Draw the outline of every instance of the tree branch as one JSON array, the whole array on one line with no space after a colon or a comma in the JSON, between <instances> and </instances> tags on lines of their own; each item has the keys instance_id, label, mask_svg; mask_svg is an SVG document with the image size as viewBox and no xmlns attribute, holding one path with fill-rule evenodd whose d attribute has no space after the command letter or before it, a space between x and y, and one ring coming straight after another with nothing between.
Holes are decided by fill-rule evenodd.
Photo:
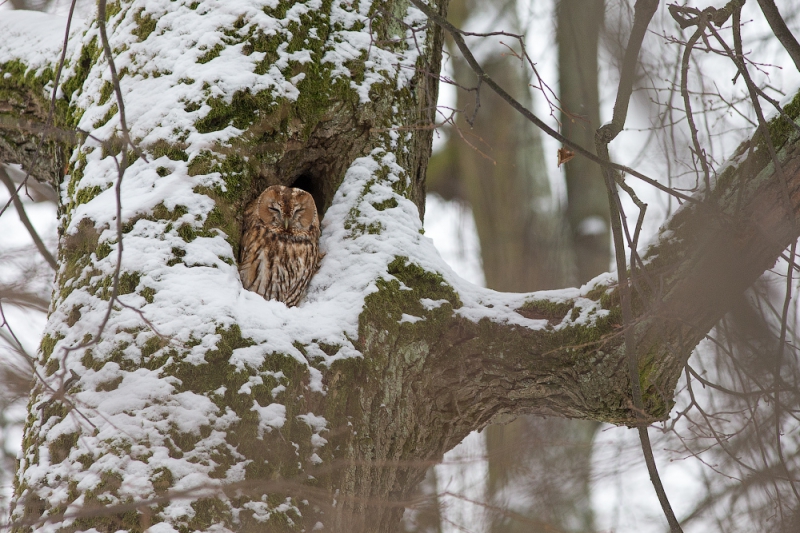
<instances>
[{"instance_id":1,"label":"tree branch","mask_svg":"<svg viewBox=\"0 0 800 533\"><path fill-rule=\"evenodd\" d=\"M24 206L21 201L12 180L11 180L2 164L0 164L0 179L8 189L11 199L21 221L28 232L38 251L54 271L58 271L58 265L56 260L47 248L41 239L27 216Z\"/></svg>"},{"instance_id":2,"label":"tree branch","mask_svg":"<svg viewBox=\"0 0 800 533\"><path fill-rule=\"evenodd\" d=\"M773 0L757 0L762 11L773 32L789 54L798 70L800 70L800 44L789 29L780 14Z\"/></svg>"},{"instance_id":3,"label":"tree branch","mask_svg":"<svg viewBox=\"0 0 800 533\"><path fill-rule=\"evenodd\" d=\"M756 280L800 234L792 219L800 209L800 145L796 134L779 153L794 213L783 208L783 185L765 149L755 150L747 160L749 142L742 145L734 155L740 163L727 167L704 202L684 205L662 229L662 238L648 249L643 258L645 273L654 280L654 288L632 295L632 325L638 344L638 374L641 385L643 413L639 413L632 402L618 286L607 277L568 294L535 293L517 303L516 315L543 321L529 325L488 318L493 314L503 316L494 304L478 322L464 318L456 295L435 311L425 311L409 291L411 305L383 318L371 311L368 299L365 326L370 331L394 331L380 346L411 346L417 341L430 344L431 358L419 378L434 398L443 391L459 391L456 395L423 406L427 413L461 427L451 444L498 415L533 414L593 419L618 424L633 425L666 417L671 407L675 386L694 347L726 312L732 301ZM419 276L401 268L391 274L426 298ZM413 325L397 325L401 313L425 318ZM423 322L437 323L437 333L424 330ZM380 349L368 342L364 353Z\"/></svg>"}]
</instances>

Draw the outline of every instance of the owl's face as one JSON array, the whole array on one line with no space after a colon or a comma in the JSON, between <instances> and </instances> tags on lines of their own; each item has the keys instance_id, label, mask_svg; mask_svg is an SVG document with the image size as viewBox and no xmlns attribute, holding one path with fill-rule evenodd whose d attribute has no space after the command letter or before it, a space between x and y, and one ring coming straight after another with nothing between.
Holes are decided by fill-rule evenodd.
<instances>
[{"instance_id":1,"label":"owl's face","mask_svg":"<svg viewBox=\"0 0 800 533\"><path fill-rule=\"evenodd\" d=\"M319 226L316 208L312 196L304 190L278 185L274 185L266 189L259 197L257 213L262 223L268 227L272 232L284 237L301 237L310 236Z\"/></svg>"}]
</instances>

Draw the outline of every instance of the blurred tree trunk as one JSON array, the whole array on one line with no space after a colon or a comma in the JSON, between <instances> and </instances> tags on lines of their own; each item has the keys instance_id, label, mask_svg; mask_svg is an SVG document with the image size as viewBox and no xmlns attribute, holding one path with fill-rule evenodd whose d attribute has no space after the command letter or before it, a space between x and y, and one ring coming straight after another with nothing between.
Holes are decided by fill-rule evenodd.
<instances>
[{"instance_id":1,"label":"blurred tree trunk","mask_svg":"<svg viewBox=\"0 0 800 533\"><path fill-rule=\"evenodd\" d=\"M472 129L465 120L475 109L475 94L460 90L457 107L463 111L458 122L461 134L454 133L439 160L432 165L431 187L446 196L461 196L471 205L481 245L481 253L487 286L496 290L523 291L553 288L577 282L582 283L607 270L610 260L609 217L602 177L595 164L578 157L566 165L568 200L566 222L552 206L541 137L495 94L482 90ZM511 514L494 513L491 529L496 533L561 530L586 532L595 530L590 494L592 441L599 424L594 422L521 417L506 425L494 424L485 432L489 467L488 495L491 503L528 519L513 518ZM599 124L599 107L597 65L598 38L604 9L602 1L563 0L557 8L560 95L562 108L571 114L561 116L564 133L584 146L594 146L593 135ZM515 58L499 49L483 56L483 68L519 100L531 106L528 74ZM521 32L514 0L497 0L494 7L505 31ZM486 9L481 5L471 5L462 0L451 2L450 20L461 27L472 9ZM475 87L474 74L459 60L452 66L459 85ZM519 505L520 494L527 503Z\"/></svg>"},{"instance_id":2,"label":"blurred tree trunk","mask_svg":"<svg viewBox=\"0 0 800 533\"><path fill-rule=\"evenodd\" d=\"M487 286L496 290L527 290L553 288L567 285L571 276L564 270L571 261L564 257L564 241L560 218L552 201L539 131L529 123L487 87L478 87L479 97L475 92L459 91L456 107L464 111L456 119L457 131L452 133L446 148L431 165L430 189L448 198L455 196L470 203L481 243L481 255ZM528 70L519 60L493 41L478 44L486 71L520 101L531 105ZM454 0L450 5L449 20L461 26L475 9L488 10L487 16L493 19L491 26L520 32L515 0L495 0L494 5L472 3L467 0ZM461 58L453 60L453 69L458 83L464 87L475 88L478 80Z\"/></svg>"},{"instance_id":3,"label":"blurred tree trunk","mask_svg":"<svg viewBox=\"0 0 800 533\"><path fill-rule=\"evenodd\" d=\"M47 11L53 2L52 0L10 0L11 8L16 9L32 10L43 11Z\"/></svg>"},{"instance_id":4,"label":"blurred tree trunk","mask_svg":"<svg viewBox=\"0 0 800 533\"><path fill-rule=\"evenodd\" d=\"M560 90L562 133L572 140L592 151L594 146L594 133L600 125L598 83L598 38L604 15L604 0L560 0L557 9L557 41L559 53L559 86ZM568 201L566 210L573 242L578 272L578 282L583 283L608 270L610 263L609 209L605 187L600 169L597 165L584 158L576 157L565 165Z\"/></svg>"}]
</instances>

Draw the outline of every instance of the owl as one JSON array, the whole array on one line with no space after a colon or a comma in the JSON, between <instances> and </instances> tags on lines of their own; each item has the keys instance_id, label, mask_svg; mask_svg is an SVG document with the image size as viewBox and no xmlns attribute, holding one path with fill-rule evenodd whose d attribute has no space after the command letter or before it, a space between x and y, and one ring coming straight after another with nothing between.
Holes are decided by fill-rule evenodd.
<instances>
[{"instance_id":1,"label":"owl","mask_svg":"<svg viewBox=\"0 0 800 533\"><path fill-rule=\"evenodd\" d=\"M297 305L318 267L320 226L314 200L307 191L275 184L269 187L245 209L243 224L243 236L241 244L239 273L244 288L255 292L267 299L276 299L291 307Z\"/></svg>"}]
</instances>

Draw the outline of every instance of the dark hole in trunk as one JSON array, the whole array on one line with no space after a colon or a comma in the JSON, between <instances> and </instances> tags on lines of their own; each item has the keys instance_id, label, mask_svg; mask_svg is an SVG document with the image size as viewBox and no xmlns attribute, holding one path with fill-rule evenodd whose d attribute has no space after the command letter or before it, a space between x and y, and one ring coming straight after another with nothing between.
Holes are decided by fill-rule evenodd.
<instances>
[{"instance_id":1,"label":"dark hole in trunk","mask_svg":"<svg viewBox=\"0 0 800 533\"><path fill-rule=\"evenodd\" d=\"M322 187L318 180L314 179L314 176L308 172L302 174L292 182L290 186L304 190L311 194L314 200L320 220L324 217L325 200Z\"/></svg>"}]
</instances>

